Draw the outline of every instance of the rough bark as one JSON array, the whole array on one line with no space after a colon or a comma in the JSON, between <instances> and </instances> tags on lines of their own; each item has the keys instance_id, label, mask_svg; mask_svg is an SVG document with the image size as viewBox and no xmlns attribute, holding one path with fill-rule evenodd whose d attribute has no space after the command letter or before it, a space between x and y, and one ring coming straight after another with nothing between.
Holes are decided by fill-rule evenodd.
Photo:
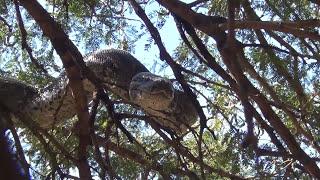
<instances>
[{"instance_id":1,"label":"rough bark","mask_svg":"<svg viewBox=\"0 0 320 180\"><path fill-rule=\"evenodd\" d=\"M188 7L188 5L180 1L164 0L157 0L160 4L186 21L198 29L215 39L219 51L222 57L225 64L235 77L240 86L245 86L249 95L258 105L262 112L265 117L274 128L280 136L285 142L291 152L295 157L307 170L311 174L316 177L320 177L320 170L316 163L303 151L298 143L290 131L272 109L269 104L267 100L251 83L239 70L239 66L236 62L238 58L238 55L244 54L243 50L240 46L231 47L226 44L227 36L223 30L219 28L219 22L215 21L210 17L195 12Z\"/></svg>"},{"instance_id":2,"label":"rough bark","mask_svg":"<svg viewBox=\"0 0 320 180\"><path fill-rule=\"evenodd\" d=\"M89 116L87 104L87 98L84 91L82 83L81 71L79 67L76 63L78 61L83 61L82 55L71 41L63 30L54 20L46 10L35 0L20 0L20 3L28 12L34 19L43 31L44 35L48 37L61 59L67 74L72 92L76 102L76 106L77 114L79 121L79 143L78 150L79 166L78 166L81 179L91 179L90 168L87 161L87 148L89 144L90 137L89 136Z\"/></svg>"}]
</instances>

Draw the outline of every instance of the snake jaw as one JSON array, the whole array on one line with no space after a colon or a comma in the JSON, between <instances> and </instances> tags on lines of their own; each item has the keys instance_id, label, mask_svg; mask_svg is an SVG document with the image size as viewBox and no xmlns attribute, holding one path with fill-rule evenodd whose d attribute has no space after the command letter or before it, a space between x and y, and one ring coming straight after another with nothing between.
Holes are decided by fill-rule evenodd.
<instances>
[{"instance_id":1,"label":"snake jaw","mask_svg":"<svg viewBox=\"0 0 320 180\"><path fill-rule=\"evenodd\" d=\"M159 90L156 90L148 92L153 96L159 96L164 98L162 99L168 99L166 100L171 102L174 98L174 92L173 94L174 90L172 89L163 89Z\"/></svg>"}]
</instances>

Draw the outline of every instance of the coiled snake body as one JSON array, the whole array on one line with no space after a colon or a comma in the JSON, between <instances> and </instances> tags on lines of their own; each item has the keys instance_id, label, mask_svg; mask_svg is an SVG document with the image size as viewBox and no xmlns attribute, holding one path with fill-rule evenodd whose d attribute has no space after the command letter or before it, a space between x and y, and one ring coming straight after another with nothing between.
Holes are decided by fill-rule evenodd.
<instances>
[{"instance_id":1,"label":"coiled snake body","mask_svg":"<svg viewBox=\"0 0 320 180\"><path fill-rule=\"evenodd\" d=\"M133 103L141 107L146 113L163 126L171 129L179 133L185 132L187 127L193 125L197 118L197 114L192 104L185 93L174 88L172 83L167 79L153 74L135 58L126 51L113 49L107 50L100 50L87 55L84 58L86 64L103 82L105 86L115 94L125 100ZM67 86L67 82L63 81L54 83L51 89L45 92L40 94L32 87L15 79L5 78L0 78L0 104L13 112L18 111L23 114L32 118L43 128L50 128L57 123L61 122L73 117L76 113L74 103L75 103L70 90ZM89 96L95 89L93 85L86 79L83 81L85 90Z\"/></svg>"}]
</instances>

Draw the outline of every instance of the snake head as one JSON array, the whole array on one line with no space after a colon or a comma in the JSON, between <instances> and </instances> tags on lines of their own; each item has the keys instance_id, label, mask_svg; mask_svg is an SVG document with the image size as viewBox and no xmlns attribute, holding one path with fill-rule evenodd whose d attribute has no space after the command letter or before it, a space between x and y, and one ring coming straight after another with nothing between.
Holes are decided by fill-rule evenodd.
<instances>
[{"instance_id":1,"label":"snake head","mask_svg":"<svg viewBox=\"0 0 320 180\"><path fill-rule=\"evenodd\" d=\"M158 76L149 72L142 72L137 74L133 77L131 81L129 90L129 94L131 101L143 107L151 108L155 110L165 110L169 108L172 101L173 101L174 97L174 90L173 85L170 81L169 79Z\"/></svg>"}]
</instances>

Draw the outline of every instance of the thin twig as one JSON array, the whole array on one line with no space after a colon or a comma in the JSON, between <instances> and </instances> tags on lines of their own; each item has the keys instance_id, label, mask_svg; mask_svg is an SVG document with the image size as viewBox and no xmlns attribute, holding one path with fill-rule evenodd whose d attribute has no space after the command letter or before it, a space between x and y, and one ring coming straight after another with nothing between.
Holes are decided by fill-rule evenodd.
<instances>
[{"instance_id":1,"label":"thin twig","mask_svg":"<svg viewBox=\"0 0 320 180\"><path fill-rule=\"evenodd\" d=\"M48 73L48 72L43 65L40 64L33 55L32 50L32 48L28 45L27 40L27 32L24 26L24 25L21 14L17 0L14 0L15 8L16 12L16 16L21 35L21 41L22 49L25 49L27 52L33 64L44 73L47 77L52 78Z\"/></svg>"}]
</instances>

